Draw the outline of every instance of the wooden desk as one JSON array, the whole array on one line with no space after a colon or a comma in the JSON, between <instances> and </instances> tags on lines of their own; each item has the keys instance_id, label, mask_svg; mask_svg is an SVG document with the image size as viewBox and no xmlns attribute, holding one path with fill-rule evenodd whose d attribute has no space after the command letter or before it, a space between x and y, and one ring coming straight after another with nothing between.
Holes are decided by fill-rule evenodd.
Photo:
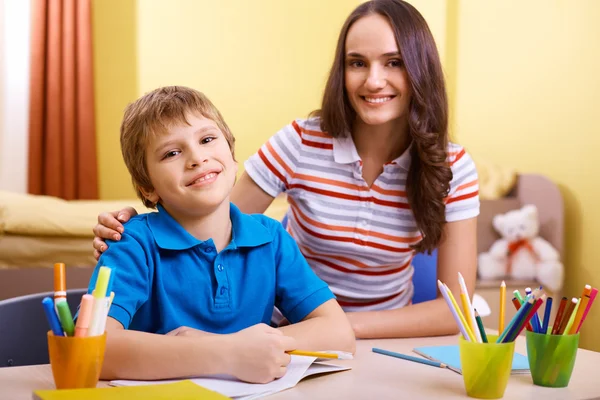
<instances>
[{"instance_id":1,"label":"wooden desk","mask_svg":"<svg viewBox=\"0 0 600 400\"><path fill-rule=\"evenodd\" d=\"M352 366L352 370L308 378L302 381L295 388L267 397L274 400L285 399L434 399L467 399L462 376L452 371L376 354L371 351L371 347L378 347L411 355L412 348L419 346L453 344L457 342L457 337L440 337L435 338L373 340L362 340L357 342L357 352L354 360L340 361L335 362ZM524 399L563 400L600 398L600 353L579 349L575 368L568 388L555 389L533 386L530 375L511 375L505 394L504 399ZM23 400L30 400L34 389L54 389L51 371L48 365L0 368L0 399ZM524 338L519 337L516 347L516 351L526 354ZM98 386L107 387L107 382L101 382Z\"/></svg>"}]
</instances>

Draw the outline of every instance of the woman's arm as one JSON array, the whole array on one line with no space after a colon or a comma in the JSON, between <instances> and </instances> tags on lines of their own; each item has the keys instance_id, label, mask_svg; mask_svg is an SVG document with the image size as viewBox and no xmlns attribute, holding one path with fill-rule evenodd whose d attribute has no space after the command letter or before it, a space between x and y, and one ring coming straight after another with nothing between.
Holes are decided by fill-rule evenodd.
<instances>
[{"instance_id":1,"label":"woman's arm","mask_svg":"<svg viewBox=\"0 0 600 400\"><path fill-rule=\"evenodd\" d=\"M305 319L295 324L285 326L279 328L285 335L295 338L299 349L308 350L337 350L355 353L355 337L346 315L336 301L332 299L322 304L305 317Z\"/></svg>"},{"instance_id":2,"label":"woman's arm","mask_svg":"<svg viewBox=\"0 0 600 400\"><path fill-rule=\"evenodd\" d=\"M235 184L231 194L231 200L243 213L250 214L256 213L263 214L272 202L273 202L274 198L261 189L245 171L241 178Z\"/></svg>"},{"instance_id":3,"label":"woman's arm","mask_svg":"<svg viewBox=\"0 0 600 400\"><path fill-rule=\"evenodd\" d=\"M151 380L189 377L210 374L230 374L244 381L265 383L284 375L291 358L285 351L297 349L295 339L286 336L280 331L263 324L258 324L233 334L223 335L170 336L127 330L116 320L109 317L107 321L107 340L105 357L101 375L101 379L128 379Z\"/></svg>"},{"instance_id":4,"label":"woman's arm","mask_svg":"<svg viewBox=\"0 0 600 400\"><path fill-rule=\"evenodd\" d=\"M346 313L349 319L357 338L382 338L432 336L454 334L458 332L458 328L447 305L438 292L438 298L434 300L393 310ZM450 287L456 298L461 293L458 281L458 272L462 273L471 299L474 292L477 262L477 217L465 220L447 223L444 228L443 240L438 249L438 279Z\"/></svg>"}]
</instances>

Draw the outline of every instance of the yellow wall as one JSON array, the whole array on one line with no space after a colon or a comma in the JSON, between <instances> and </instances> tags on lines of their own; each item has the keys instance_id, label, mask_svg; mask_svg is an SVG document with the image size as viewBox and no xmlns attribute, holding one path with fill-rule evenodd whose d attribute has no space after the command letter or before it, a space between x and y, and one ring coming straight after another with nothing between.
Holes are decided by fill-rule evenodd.
<instances>
[{"instance_id":1,"label":"yellow wall","mask_svg":"<svg viewBox=\"0 0 600 400\"><path fill-rule=\"evenodd\" d=\"M94 52L95 102L98 165L99 175L99 194L101 199L135 198L130 178L122 158L119 141L119 129L123 111L126 105L137 97L138 91L137 76L136 9L136 0L92 0L92 12Z\"/></svg>"},{"instance_id":2,"label":"yellow wall","mask_svg":"<svg viewBox=\"0 0 600 400\"><path fill-rule=\"evenodd\" d=\"M224 2L211 0L146 0L138 2L138 41L139 87L141 93L162 85L187 85L203 91L220 110L236 137L236 156L242 170L243 162L251 155L272 135L295 118L302 118L320 105L321 94L332 59L336 40L343 21L359 1L339 0L306 0L300 1L258 0L254 1L238 0Z\"/></svg>"},{"instance_id":3,"label":"yellow wall","mask_svg":"<svg viewBox=\"0 0 600 400\"><path fill-rule=\"evenodd\" d=\"M579 297L585 283L600 286L598 231L600 225L598 152L600 145L598 126L598 108L600 104L600 49L598 45L600 34L600 2L593 0L571 2L538 0L525 2L517 0L496 0L492 1L461 1L458 10L457 74L456 79L455 129L457 138L477 157L526 172L542 173L558 184L564 197L566 209L566 295ZM582 346L600 351L600 341L596 333L600 330L600 305L595 305L582 331Z\"/></svg>"}]
</instances>

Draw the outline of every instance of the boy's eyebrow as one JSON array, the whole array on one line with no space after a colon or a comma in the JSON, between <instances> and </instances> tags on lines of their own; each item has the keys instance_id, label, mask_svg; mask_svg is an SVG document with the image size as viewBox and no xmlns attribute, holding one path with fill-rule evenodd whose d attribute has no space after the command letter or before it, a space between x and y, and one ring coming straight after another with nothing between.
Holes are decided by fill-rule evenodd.
<instances>
[{"instance_id":1,"label":"boy's eyebrow","mask_svg":"<svg viewBox=\"0 0 600 400\"><path fill-rule=\"evenodd\" d=\"M384 57L390 57L399 56L401 55L399 51L391 51L393 52L388 52L381 55ZM364 58L366 57L357 52L348 52L346 56L349 57Z\"/></svg>"}]
</instances>

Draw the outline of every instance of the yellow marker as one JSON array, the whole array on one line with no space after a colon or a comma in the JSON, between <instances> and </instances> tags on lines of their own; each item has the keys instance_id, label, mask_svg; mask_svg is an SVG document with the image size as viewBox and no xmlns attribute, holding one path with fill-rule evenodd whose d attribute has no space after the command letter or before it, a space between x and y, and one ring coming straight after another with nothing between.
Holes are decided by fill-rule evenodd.
<instances>
[{"instance_id":1,"label":"yellow marker","mask_svg":"<svg viewBox=\"0 0 600 400\"><path fill-rule=\"evenodd\" d=\"M499 325L499 332L504 332L505 314L506 292L506 286L505 281L502 281L500 288L500 304Z\"/></svg>"},{"instance_id":2,"label":"yellow marker","mask_svg":"<svg viewBox=\"0 0 600 400\"><path fill-rule=\"evenodd\" d=\"M575 334L576 332L586 307L590 299L591 287L590 285L585 285L577 310L573 322L568 331L568 334Z\"/></svg>"},{"instance_id":3,"label":"yellow marker","mask_svg":"<svg viewBox=\"0 0 600 400\"><path fill-rule=\"evenodd\" d=\"M470 341L477 343L477 341L472 331L466 321L451 291L448 286L444 284L445 287L447 291L449 297L457 314L466 330L469 337Z\"/></svg>"},{"instance_id":4,"label":"yellow marker","mask_svg":"<svg viewBox=\"0 0 600 400\"><path fill-rule=\"evenodd\" d=\"M111 272L110 268L102 266L99 271L95 288L93 291L94 302L92 311L92 315L89 328L88 329L88 336L94 336L101 335L105 332L100 331L103 324L102 320L106 318L105 308L106 300L106 292Z\"/></svg>"}]
</instances>

